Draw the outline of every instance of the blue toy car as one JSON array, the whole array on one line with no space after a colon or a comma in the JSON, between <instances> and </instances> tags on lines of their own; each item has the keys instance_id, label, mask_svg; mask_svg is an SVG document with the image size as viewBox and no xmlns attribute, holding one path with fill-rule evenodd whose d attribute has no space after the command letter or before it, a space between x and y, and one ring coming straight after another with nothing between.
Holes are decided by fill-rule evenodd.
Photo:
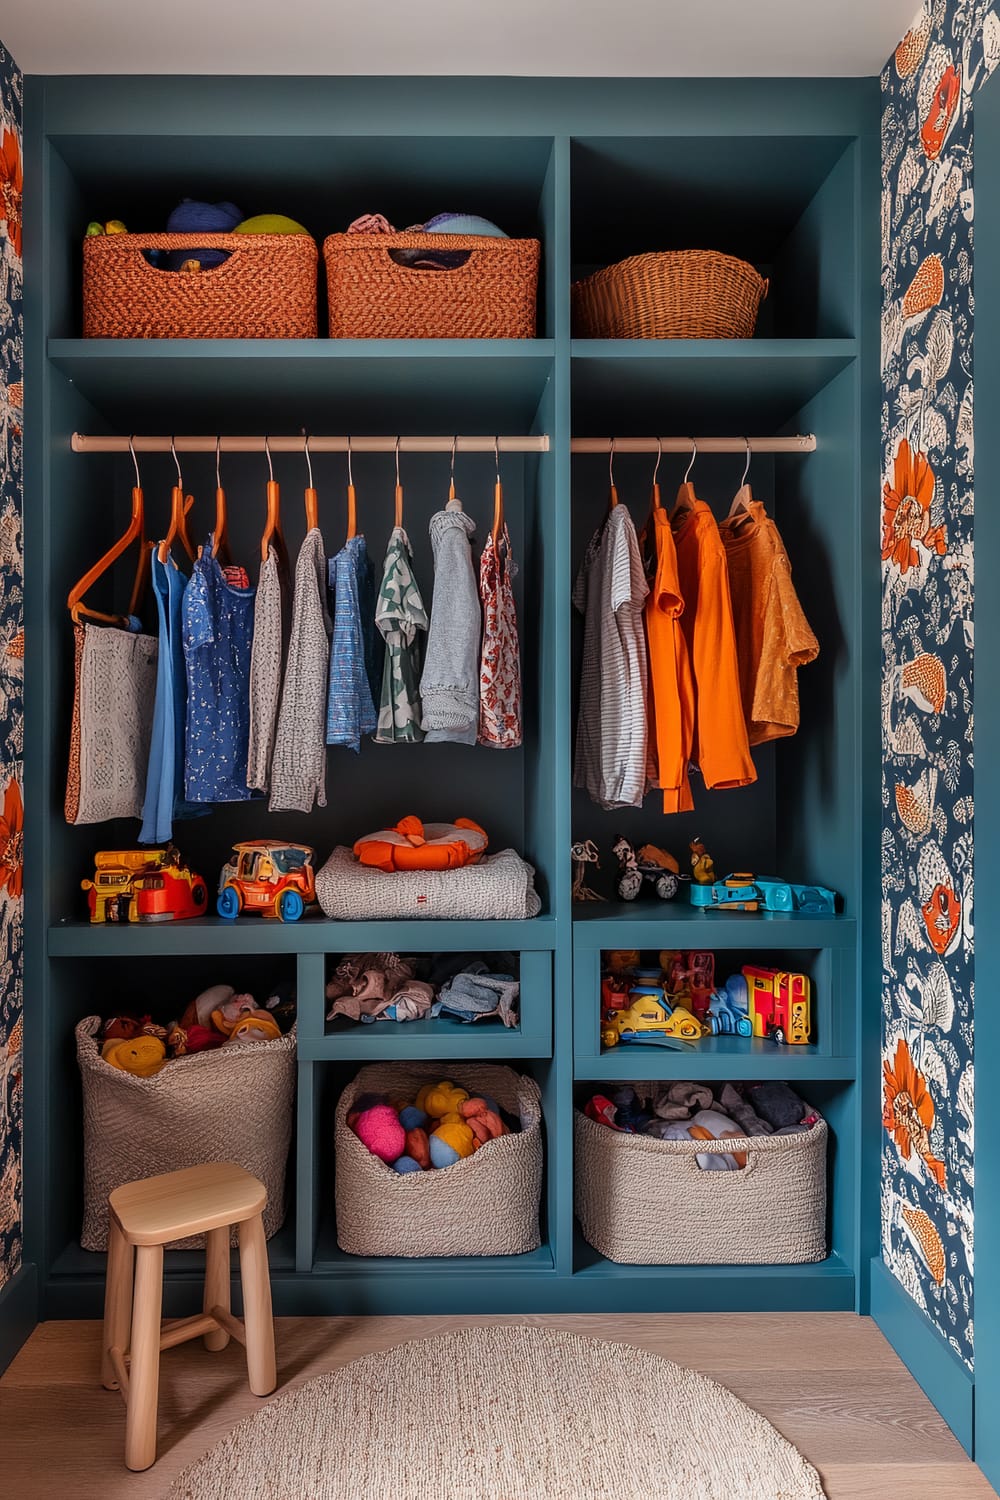
<instances>
[{"instance_id":1,"label":"blue toy car","mask_svg":"<svg viewBox=\"0 0 1000 1500\"><path fill-rule=\"evenodd\" d=\"M725 909L729 910L806 913L816 915L834 915L836 911L836 893L826 888L815 885L793 884L774 877L757 877L748 873L739 873L709 884L690 883L690 903L702 909Z\"/></svg>"}]
</instances>

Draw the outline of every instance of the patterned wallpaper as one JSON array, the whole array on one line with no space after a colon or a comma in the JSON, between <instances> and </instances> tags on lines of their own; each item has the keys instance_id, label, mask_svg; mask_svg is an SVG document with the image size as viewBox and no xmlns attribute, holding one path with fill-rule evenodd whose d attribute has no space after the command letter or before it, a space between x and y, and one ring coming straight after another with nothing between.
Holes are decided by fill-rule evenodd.
<instances>
[{"instance_id":1,"label":"patterned wallpaper","mask_svg":"<svg viewBox=\"0 0 1000 1500\"><path fill-rule=\"evenodd\" d=\"M882 609L883 826L882 831L883 1102L882 1243L885 1263L971 1368L973 1360L973 644L973 97L1000 59L1000 20L989 0L932 0L919 14L882 74L883 487L881 513Z\"/></svg>"},{"instance_id":2,"label":"patterned wallpaper","mask_svg":"<svg viewBox=\"0 0 1000 1500\"><path fill-rule=\"evenodd\" d=\"M21 227L22 162L22 81L14 62L0 44L0 1287L16 1273L21 1264L22 1116L22 1080L23 616L22 489L23 357Z\"/></svg>"}]
</instances>

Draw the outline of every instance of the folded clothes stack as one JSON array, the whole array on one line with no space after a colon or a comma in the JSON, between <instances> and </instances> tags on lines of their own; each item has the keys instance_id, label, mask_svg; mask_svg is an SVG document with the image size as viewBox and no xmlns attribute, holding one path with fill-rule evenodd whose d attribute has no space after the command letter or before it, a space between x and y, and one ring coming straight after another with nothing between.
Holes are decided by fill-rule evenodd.
<instances>
[{"instance_id":1,"label":"folded clothes stack","mask_svg":"<svg viewBox=\"0 0 1000 1500\"><path fill-rule=\"evenodd\" d=\"M326 986L326 999L331 1002L327 1020L342 1016L354 1022L371 1023L378 1020L406 1021L443 1016L469 1022L498 1017L507 1028L518 1025L519 981L514 977L515 961L512 954L495 954L492 966L482 960L454 954L403 957L394 953L349 954L340 960Z\"/></svg>"}]
</instances>

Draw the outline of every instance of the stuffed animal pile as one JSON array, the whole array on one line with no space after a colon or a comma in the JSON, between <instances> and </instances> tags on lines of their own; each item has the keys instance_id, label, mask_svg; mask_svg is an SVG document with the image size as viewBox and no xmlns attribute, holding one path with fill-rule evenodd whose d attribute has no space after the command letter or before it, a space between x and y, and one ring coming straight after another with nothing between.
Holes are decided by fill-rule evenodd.
<instances>
[{"instance_id":1,"label":"stuffed animal pile","mask_svg":"<svg viewBox=\"0 0 1000 1500\"><path fill-rule=\"evenodd\" d=\"M271 995L262 1008L250 993L238 994L231 985L220 984L207 988L188 1005L179 1019L161 1025L148 1015L117 1014L104 1022L101 1034L101 1055L109 1065L139 1077L154 1076L172 1059L223 1046L275 1040L291 1027L295 1019L295 999L279 991Z\"/></svg>"},{"instance_id":2,"label":"stuffed animal pile","mask_svg":"<svg viewBox=\"0 0 1000 1500\"><path fill-rule=\"evenodd\" d=\"M518 1122L488 1097L473 1096L449 1080L421 1087L414 1100L367 1093L358 1097L346 1121L370 1152L401 1174L446 1168L470 1156L492 1140L520 1129Z\"/></svg>"}]
</instances>

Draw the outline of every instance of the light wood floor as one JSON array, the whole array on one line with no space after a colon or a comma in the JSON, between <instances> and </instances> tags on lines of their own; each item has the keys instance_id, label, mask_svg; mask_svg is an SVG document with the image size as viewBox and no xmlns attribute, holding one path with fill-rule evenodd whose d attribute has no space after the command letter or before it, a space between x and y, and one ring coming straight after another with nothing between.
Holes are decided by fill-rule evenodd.
<instances>
[{"instance_id":1,"label":"light wood floor","mask_svg":"<svg viewBox=\"0 0 1000 1500\"><path fill-rule=\"evenodd\" d=\"M871 1321L848 1314L776 1315L520 1316L506 1321L549 1326L638 1345L714 1377L766 1416L819 1469L830 1500L985 1500L996 1493L965 1454ZM122 1463L124 1409L118 1394L102 1390L97 1377L99 1324L67 1321L41 1324L0 1382L0 1493L12 1500L110 1500L161 1497L176 1474L262 1404L246 1388L242 1349L234 1342L222 1353L208 1354L197 1341L161 1356L158 1463L144 1474L130 1475ZM364 1353L453 1328L503 1320L478 1318L284 1318L276 1322L280 1393Z\"/></svg>"}]
</instances>

